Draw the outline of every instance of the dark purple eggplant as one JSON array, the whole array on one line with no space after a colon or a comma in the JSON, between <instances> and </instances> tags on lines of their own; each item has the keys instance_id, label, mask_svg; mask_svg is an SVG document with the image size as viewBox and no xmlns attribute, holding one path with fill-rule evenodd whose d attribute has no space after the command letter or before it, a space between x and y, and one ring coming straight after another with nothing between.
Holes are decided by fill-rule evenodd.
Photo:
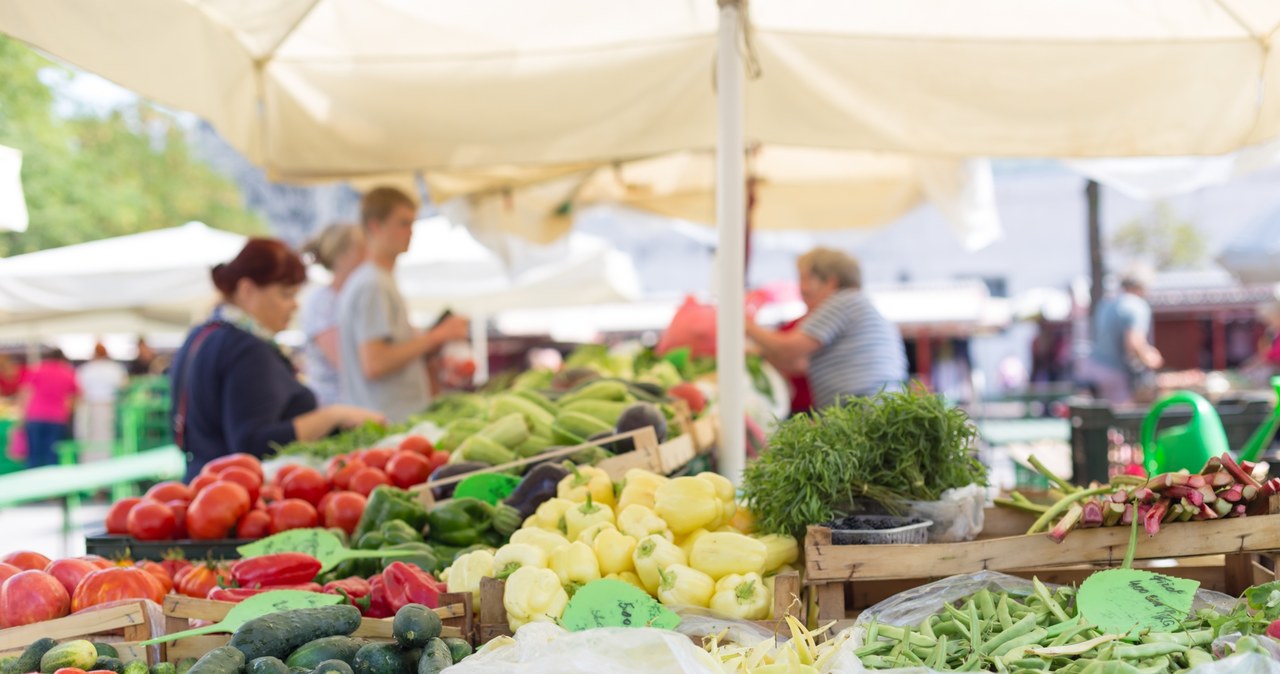
<instances>
[{"instance_id":1,"label":"dark purple eggplant","mask_svg":"<svg viewBox=\"0 0 1280 674\"><path fill-rule=\"evenodd\" d=\"M443 465L434 470L427 479L431 482L492 467L488 464L464 461L459 463ZM451 484L432 488L432 495L437 501L451 498L458 483Z\"/></svg>"},{"instance_id":2,"label":"dark purple eggplant","mask_svg":"<svg viewBox=\"0 0 1280 674\"><path fill-rule=\"evenodd\" d=\"M565 477L570 475L570 471L559 463L543 463L531 469L526 473L518 486L503 502L519 511L522 520L532 515L542 503L556 496L558 483Z\"/></svg>"}]
</instances>

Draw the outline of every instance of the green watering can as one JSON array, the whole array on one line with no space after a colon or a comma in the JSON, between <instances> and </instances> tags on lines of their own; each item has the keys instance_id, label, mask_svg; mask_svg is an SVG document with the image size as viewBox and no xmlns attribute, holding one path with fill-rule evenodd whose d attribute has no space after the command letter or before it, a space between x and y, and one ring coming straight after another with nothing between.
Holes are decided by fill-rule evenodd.
<instances>
[{"instance_id":1,"label":"green watering can","mask_svg":"<svg viewBox=\"0 0 1280 674\"><path fill-rule=\"evenodd\" d=\"M1204 397L1189 391L1177 391L1155 403L1143 421L1140 438L1144 453L1144 466L1148 476L1185 469L1193 473L1201 471L1210 458L1229 451L1226 433L1218 413ZM1280 426L1280 404L1272 415L1254 434L1241 451L1239 461L1256 461L1271 442ZM1156 426L1163 411L1170 406L1188 404L1192 409L1192 418L1187 424L1166 429L1156 435ZM1270 382L1280 398L1280 377L1273 377Z\"/></svg>"}]
</instances>

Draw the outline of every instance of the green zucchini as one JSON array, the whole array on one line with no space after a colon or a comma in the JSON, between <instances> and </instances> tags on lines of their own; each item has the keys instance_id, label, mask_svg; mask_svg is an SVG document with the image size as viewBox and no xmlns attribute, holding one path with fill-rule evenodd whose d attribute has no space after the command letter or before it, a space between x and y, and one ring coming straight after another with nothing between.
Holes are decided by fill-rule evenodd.
<instances>
[{"instance_id":1,"label":"green zucchini","mask_svg":"<svg viewBox=\"0 0 1280 674\"><path fill-rule=\"evenodd\" d=\"M246 659L250 661L259 657L271 656L283 659L299 647L322 637L340 635L349 635L361 625L361 614L357 607L349 605L336 605L321 607L283 611L262 616L249 621L235 631L229 645L240 650Z\"/></svg>"},{"instance_id":2,"label":"green zucchini","mask_svg":"<svg viewBox=\"0 0 1280 674\"><path fill-rule=\"evenodd\" d=\"M311 674L354 674L351 666L346 662L339 660L329 660L321 663Z\"/></svg>"},{"instance_id":3,"label":"green zucchini","mask_svg":"<svg viewBox=\"0 0 1280 674\"><path fill-rule=\"evenodd\" d=\"M123 674L150 674L150 670L145 661L140 659L135 659L125 664L123 670Z\"/></svg>"},{"instance_id":4,"label":"green zucchini","mask_svg":"<svg viewBox=\"0 0 1280 674\"><path fill-rule=\"evenodd\" d=\"M419 649L405 650L393 643L370 643L360 648L351 664L354 674L413 674L418 662Z\"/></svg>"},{"instance_id":5,"label":"green zucchini","mask_svg":"<svg viewBox=\"0 0 1280 674\"><path fill-rule=\"evenodd\" d=\"M441 640L448 646L451 656L452 662L456 664L472 654L473 650L471 644L464 639L453 637L446 637Z\"/></svg>"},{"instance_id":6,"label":"green zucchini","mask_svg":"<svg viewBox=\"0 0 1280 674\"><path fill-rule=\"evenodd\" d=\"M349 664L354 658L356 653L365 642L352 637L340 635L320 638L309 642L296 649L284 662L290 667L300 667L312 671L326 660L339 660Z\"/></svg>"},{"instance_id":7,"label":"green zucchini","mask_svg":"<svg viewBox=\"0 0 1280 674\"><path fill-rule=\"evenodd\" d=\"M40 659L40 671L44 674L51 674L59 669L66 668L76 668L88 671L92 668L98 657L96 650L91 641L81 639L64 642L50 649Z\"/></svg>"},{"instance_id":8,"label":"green zucchini","mask_svg":"<svg viewBox=\"0 0 1280 674\"><path fill-rule=\"evenodd\" d=\"M118 651L112 645L102 642L93 642L93 645L97 653L101 657L120 658Z\"/></svg>"},{"instance_id":9,"label":"green zucchini","mask_svg":"<svg viewBox=\"0 0 1280 674\"><path fill-rule=\"evenodd\" d=\"M189 674L240 674L245 665L246 659L244 654L238 649L232 646L222 646L214 649L199 659L189 670Z\"/></svg>"},{"instance_id":10,"label":"green zucchini","mask_svg":"<svg viewBox=\"0 0 1280 674\"><path fill-rule=\"evenodd\" d=\"M289 667L279 659L271 656L264 656L253 660L249 663L246 670L247 674L290 674Z\"/></svg>"},{"instance_id":11,"label":"green zucchini","mask_svg":"<svg viewBox=\"0 0 1280 674\"><path fill-rule=\"evenodd\" d=\"M417 674L437 674L453 664L452 656L449 648L440 638L432 638L423 649L422 654L418 662Z\"/></svg>"},{"instance_id":12,"label":"green zucchini","mask_svg":"<svg viewBox=\"0 0 1280 674\"><path fill-rule=\"evenodd\" d=\"M197 660L191 657L180 659L176 664L177 674L187 674L191 667L195 664Z\"/></svg>"},{"instance_id":13,"label":"green zucchini","mask_svg":"<svg viewBox=\"0 0 1280 674\"><path fill-rule=\"evenodd\" d=\"M419 604L407 604L398 611L393 620L393 634L397 642L404 648L423 648L430 640L439 636L442 628L442 622L436 613L426 606Z\"/></svg>"},{"instance_id":14,"label":"green zucchini","mask_svg":"<svg viewBox=\"0 0 1280 674\"><path fill-rule=\"evenodd\" d=\"M14 669L18 672L22 674L39 670L42 658L46 653L57 645L56 641L48 637L39 639L28 646L18 658L14 665Z\"/></svg>"},{"instance_id":15,"label":"green zucchini","mask_svg":"<svg viewBox=\"0 0 1280 674\"><path fill-rule=\"evenodd\" d=\"M124 674L124 663L119 659L114 657L99 655L92 668L94 670L108 670L120 674Z\"/></svg>"},{"instance_id":16,"label":"green zucchini","mask_svg":"<svg viewBox=\"0 0 1280 674\"><path fill-rule=\"evenodd\" d=\"M151 674L176 674L177 671L174 663L166 662L161 662L152 666L150 669Z\"/></svg>"}]
</instances>

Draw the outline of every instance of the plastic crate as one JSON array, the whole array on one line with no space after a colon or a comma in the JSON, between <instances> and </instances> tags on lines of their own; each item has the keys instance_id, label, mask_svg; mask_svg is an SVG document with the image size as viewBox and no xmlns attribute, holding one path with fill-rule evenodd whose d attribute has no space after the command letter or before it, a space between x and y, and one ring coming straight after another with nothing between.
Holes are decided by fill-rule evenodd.
<instances>
[{"instance_id":1,"label":"plastic crate","mask_svg":"<svg viewBox=\"0 0 1280 674\"><path fill-rule=\"evenodd\" d=\"M901 517L885 515L856 515L851 517L857 521L896 525L885 528L843 529L833 526L840 522L829 522L823 525L831 528L833 545L918 544L927 543L929 527L934 523L930 520L919 518Z\"/></svg>"},{"instance_id":2,"label":"plastic crate","mask_svg":"<svg viewBox=\"0 0 1280 674\"><path fill-rule=\"evenodd\" d=\"M86 536L86 553L97 555L110 559L124 559L163 561L166 554L176 549L181 551L186 559L194 561L210 559L219 560L232 560L241 558L236 548L251 542L256 539L193 540L189 539L160 541L139 541L127 535L101 533L97 535Z\"/></svg>"},{"instance_id":3,"label":"plastic crate","mask_svg":"<svg viewBox=\"0 0 1280 674\"><path fill-rule=\"evenodd\" d=\"M1086 484L1091 481L1105 482L1130 464L1141 463L1143 459L1140 437L1142 424L1150 405L1115 410L1105 401L1074 399L1069 404L1074 481L1078 484ZM1257 397L1242 396L1222 398L1214 403L1227 435L1229 447L1236 451L1242 448L1261 425L1270 418L1274 404L1269 395L1261 394ZM1157 431L1187 423L1192 415L1187 406L1173 406L1164 411L1157 426Z\"/></svg>"}]
</instances>

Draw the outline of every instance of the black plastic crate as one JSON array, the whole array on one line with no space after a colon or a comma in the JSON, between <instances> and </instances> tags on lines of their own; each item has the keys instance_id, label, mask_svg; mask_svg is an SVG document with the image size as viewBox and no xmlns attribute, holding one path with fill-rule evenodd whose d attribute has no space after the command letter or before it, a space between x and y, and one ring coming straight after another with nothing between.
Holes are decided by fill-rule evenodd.
<instances>
[{"instance_id":1,"label":"black plastic crate","mask_svg":"<svg viewBox=\"0 0 1280 674\"><path fill-rule=\"evenodd\" d=\"M104 533L86 537L86 553L102 556L108 559L130 558L136 560L162 561L166 554L179 549L186 559L194 561L209 559L220 560L229 560L241 558L236 548L251 542L256 539L235 539L201 540L186 539L162 541L139 541L127 535L111 534Z\"/></svg>"}]
</instances>

